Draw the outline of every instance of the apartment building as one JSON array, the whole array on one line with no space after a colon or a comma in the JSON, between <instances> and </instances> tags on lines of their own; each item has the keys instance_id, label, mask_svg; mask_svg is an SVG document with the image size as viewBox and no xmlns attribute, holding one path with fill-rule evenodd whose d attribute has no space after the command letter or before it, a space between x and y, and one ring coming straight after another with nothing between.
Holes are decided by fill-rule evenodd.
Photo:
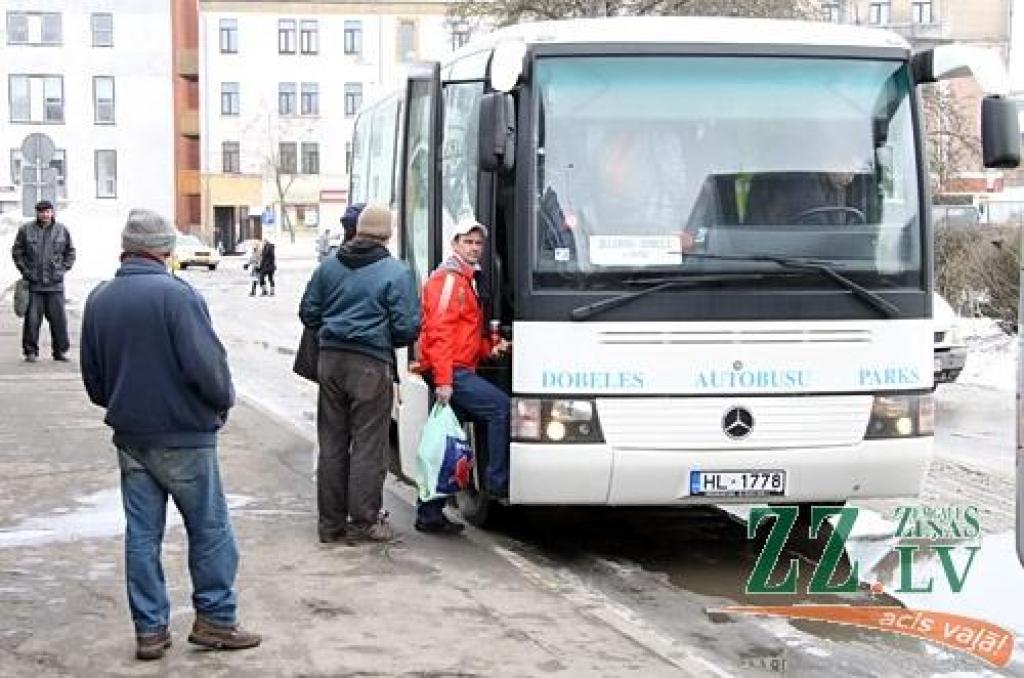
<instances>
[{"instance_id":1,"label":"apartment building","mask_svg":"<svg viewBox=\"0 0 1024 678\"><path fill-rule=\"evenodd\" d=\"M825 20L840 23L849 23L886 28L901 34L916 48L921 49L948 42L968 43L1001 48L1005 56L1009 41L1011 0L822 0L821 5Z\"/></svg>"},{"instance_id":2,"label":"apartment building","mask_svg":"<svg viewBox=\"0 0 1024 678\"><path fill-rule=\"evenodd\" d=\"M0 211L6 216L29 216L36 197L54 198L59 212L79 237L91 230L98 234L119 231L129 208L143 205L171 217L174 211L173 195L171 49L169 13L167 0L6 0L0 32L0 80L5 84L0 143L8 162L0 166ZM27 158L21 151L27 137L40 141L29 145Z\"/></svg>"},{"instance_id":3,"label":"apartment building","mask_svg":"<svg viewBox=\"0 0 1024 678\"><path fill-rule=\"evenodd\" d=\"M266 230L279 233L286 223L298 228L336 227L347 197L352 123L362 104L396 88L402 81L408 65L418 60L437 59L469 38L467 33L453 31L446 18L444 1L406 2L400 0L377 2L323 1L313 3L211 0L200 0L199 39L203 222L210 237L227 249Z\"/></svg>"},{"instance_id":4,"label":"apartment building","mask_svg":"<svg viewBox=\"0 0 1024 678\"><path fill-rule=\"evenodd\" d=\"M821 4L825 21L860 24L888 29L903 35L917 51L948 43L969 44L996 50L1007 62L1009 58L1012 0L824 0ZM962 135L945 135L942 128L954 127L969 130L974 138L980 137L979 120L981 92L972 79L962 79L934 86L940 90L934 94L942 102L926 107L926 123L930 129L929 142L932 147L932 189L937 192L965 190L964 186L979 182L995 190L1003 178L992 172L983 172L977 152L970 150ZM1017 173L1005 173L1005 178L1016 180ZM954 157L959 159L952 163L942 160Z\"/></svg>"}]
</instances>

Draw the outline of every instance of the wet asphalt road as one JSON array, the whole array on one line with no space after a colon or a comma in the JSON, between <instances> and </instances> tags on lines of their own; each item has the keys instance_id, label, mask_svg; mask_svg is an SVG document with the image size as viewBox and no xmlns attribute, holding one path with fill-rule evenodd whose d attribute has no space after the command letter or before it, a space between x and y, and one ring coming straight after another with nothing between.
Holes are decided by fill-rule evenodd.
<instances>
[{"instance_id":1,"label":"wet asphalt road","mask_svg":"<svg viewBox=\"0 0 1024 678\"><path fill-rule=\"evenodd\" d=\"M481 541L484 548L497 551L561 595L580 597L580 603L608 613L611 624L623 624L623 632L656 652L671 654L675 642L700 648L704 657L716 658L727 673L746 675L924 675L960 672L975 675L993 670L978 660L911 638L824 623L726 617L708 612L727 604L844 603L854 605L900 604L893 597L872 595L864 584L858 593L845 597L786 596L784 600L744 594L744 587L759 552L759 543L746 537L746 526L732 516L712 510L556 509L523 509L507 512ZM241 391L255 398L310 436L314 433L315 390L287 372L298 337L297 302L312 264L309 258L283 254L276 297L247 297L248 279L238 259L227 259L218 271L183 272L207 297L217 327L232 355L233 370ZM937 391L936 459L921 497L915 503L940 505L969 503L979 506L984 532L993 539L1005 535L1013 526L1012 395L947 384ZM878 558L877 538L868 537L863 550L855 543L851 553L856 560L871 552L875 557L862 565L861 579L870 583L892 559ZM821 544L801 545L787 554L813 564L818 558ZM996 563L994 578L1020 578L1017 563ZM886 517L899 502L873 502L860 508ZM1024 630L1020 611L992 619ZM928 599L932 609L946 609L960 598ZM412 492L394 485L390 500L410 500ZM1019 662L994 674L1024 675ZM984 600L980 609L965 610L987 619ZM802 568L803 590L811 568ZM923 606L912 598L903 604Z\"/></svg>"}]
</instances>

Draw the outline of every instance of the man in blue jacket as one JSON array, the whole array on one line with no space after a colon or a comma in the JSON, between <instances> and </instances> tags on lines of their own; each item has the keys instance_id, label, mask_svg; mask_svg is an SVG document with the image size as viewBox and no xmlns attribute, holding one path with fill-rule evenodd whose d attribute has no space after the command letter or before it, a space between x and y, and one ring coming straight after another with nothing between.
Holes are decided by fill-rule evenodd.
<instances>
[{"instance_id":1,"label":"man in blue jacket","mask_svg":"<svg viewBox=\"0 0 1024 678\"><path fill-rule=\"evenodd\" d=\"M412 274L406 265L391 257L385 245L392 236L391 212L385 207L369 205L359 214L355 238L341 247L336 256L328 257L319 266L308 283L300 305L300 318L306 327L319 328L319 395L317 425L319 449L317 475L318 532L321 543L387 542L396 536L381 510L396 369L394 348L410 345L420 332L420 306Z\"/></svg>"},{"instance_id":2,"label":"man in blue jacket","mask_svg":"<svg viewBox=\"0 0 1024 678\"><path fill-rule=\"evenodd\" d=\"M84 384L93 403L106 409L105 423L111 427L120 465L122 497L126 518L126 570L128 598L137 638L136 656L140 659L159 659L170 645L169 606L160 557L168 495L173 498L183 518L188 538L189 563L196 616L189 639L192 643L216 649L242 649L258 646L261 636L241 629L236 620L237 599L234 585L238 562L238 551L221 482L216 451L217 435L234 403L234 392L225 352L212 327L206 303L192 287L168 273L176 232L165 219L148 210L132 210L122 234L122 263L114 279L100 284L89 294L84 313L81 342L81 362Z\"/></svg>"}]
</instances>

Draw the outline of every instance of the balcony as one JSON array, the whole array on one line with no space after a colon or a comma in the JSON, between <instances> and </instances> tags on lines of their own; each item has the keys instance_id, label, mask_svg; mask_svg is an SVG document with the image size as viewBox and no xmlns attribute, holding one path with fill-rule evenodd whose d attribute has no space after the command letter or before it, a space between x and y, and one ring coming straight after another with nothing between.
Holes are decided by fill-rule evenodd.
<instances>
[{"instance_id":1,"label":"balcony","mask_svg":"<svg viewBox=\"0 0 1024 678\"><path fill-rule=\"evenodd\" d=\"M179 123L179 131L181 135L189 137L199 137L201 132L199 115L199 111L194 109L184 111L180 114Z\"/></svg>"},{"instance_id":2,"label":"balcony","mask_svg":"<svg viewBox=\"0 0 1024 678\"><path fill-rule=\"evenodd\" d=\"M176 55L176 75L191 79L198 79L199 73L198 50L194 48L190 49L179 49Z\"/></svg>"},{"instance_id":3,"label":"balcony","mask_svg":"<svg viewBox=\"0 0 1024 678\"><path fill-rule=\"evenodd\" d=\"M183 169L178 171L177 176L178 191L179 195L198 195L201 193L200 186L200 171L192 169Z\"/></svg>"}]
</instances>

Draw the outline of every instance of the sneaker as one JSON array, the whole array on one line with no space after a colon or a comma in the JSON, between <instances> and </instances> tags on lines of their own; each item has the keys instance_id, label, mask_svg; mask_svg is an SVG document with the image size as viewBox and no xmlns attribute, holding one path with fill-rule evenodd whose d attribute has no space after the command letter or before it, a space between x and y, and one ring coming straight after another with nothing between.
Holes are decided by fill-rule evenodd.
<instances>
[{"instance_id":1,"label":"sneaker","mask_svg":"<svg viewBox=\"0 0 1024 678\"><path fill-rule=\"evenodd\" d=\"M247 631L238 624L228 625L219 625L201 616L197 616L188 639L190 643L217 650L236 650L253 648L260 645L262 637L258 634Z\"/></svg>"},{"instance_id":2,"label":"sneaker","mask_svg":"<svg viewBox=\"0 0 1024 678\"><path fill-rule=\"evenodd\" d=\"M389 522L389 514L382 510L376 522L368 525L350 524L346 543L353 545L363 542L378 543L389 543L398 540L398 535Z\"/></svg>"},{"instance_id":3,"label":"sneaker","mask_svg":"<svg viewBox=\"0 0 1024 678\"><path fill-rule=\"evenodd\" d=\"M53 361L66 362L70 362L70 358L66 354L60 353L62 354L53 354Z\"/></svg>"},{"instance_id":4,"label":"sneaker","mask_svg":"<svg viewBox=\"0 0 1024 678\"><path fill-rule=\"evenodd\" d=\"M27 354L24 358L26 362L33 363L38 361L38 356L34 354Z\"/></svg>"},{"instance_id":5,"label":"sneaker","mask_svg":"<svg viewBox=\"0 0 1024 678\"><path fill-rule=\"evenodd\" d=\"M417 531L425 533L453 535L461 534L465 530L465 525L461 523L449 520L447 517L442 515L440 520L436 521L424 521L417 519L414 526Z\"/></svg>"},{"instance_id":6,"label":"sneaker","mask_svg":"<svg viewBox=\"0 0 1024 678\"><path fill-rule=\"evenodd\" d=\"M136 635L136 658L140 660L147 661L159 659L163 657L166 651L172 644L169 630L165 628L162 630L150 633L142 633Z\"/></svg>"}]
</instances>

